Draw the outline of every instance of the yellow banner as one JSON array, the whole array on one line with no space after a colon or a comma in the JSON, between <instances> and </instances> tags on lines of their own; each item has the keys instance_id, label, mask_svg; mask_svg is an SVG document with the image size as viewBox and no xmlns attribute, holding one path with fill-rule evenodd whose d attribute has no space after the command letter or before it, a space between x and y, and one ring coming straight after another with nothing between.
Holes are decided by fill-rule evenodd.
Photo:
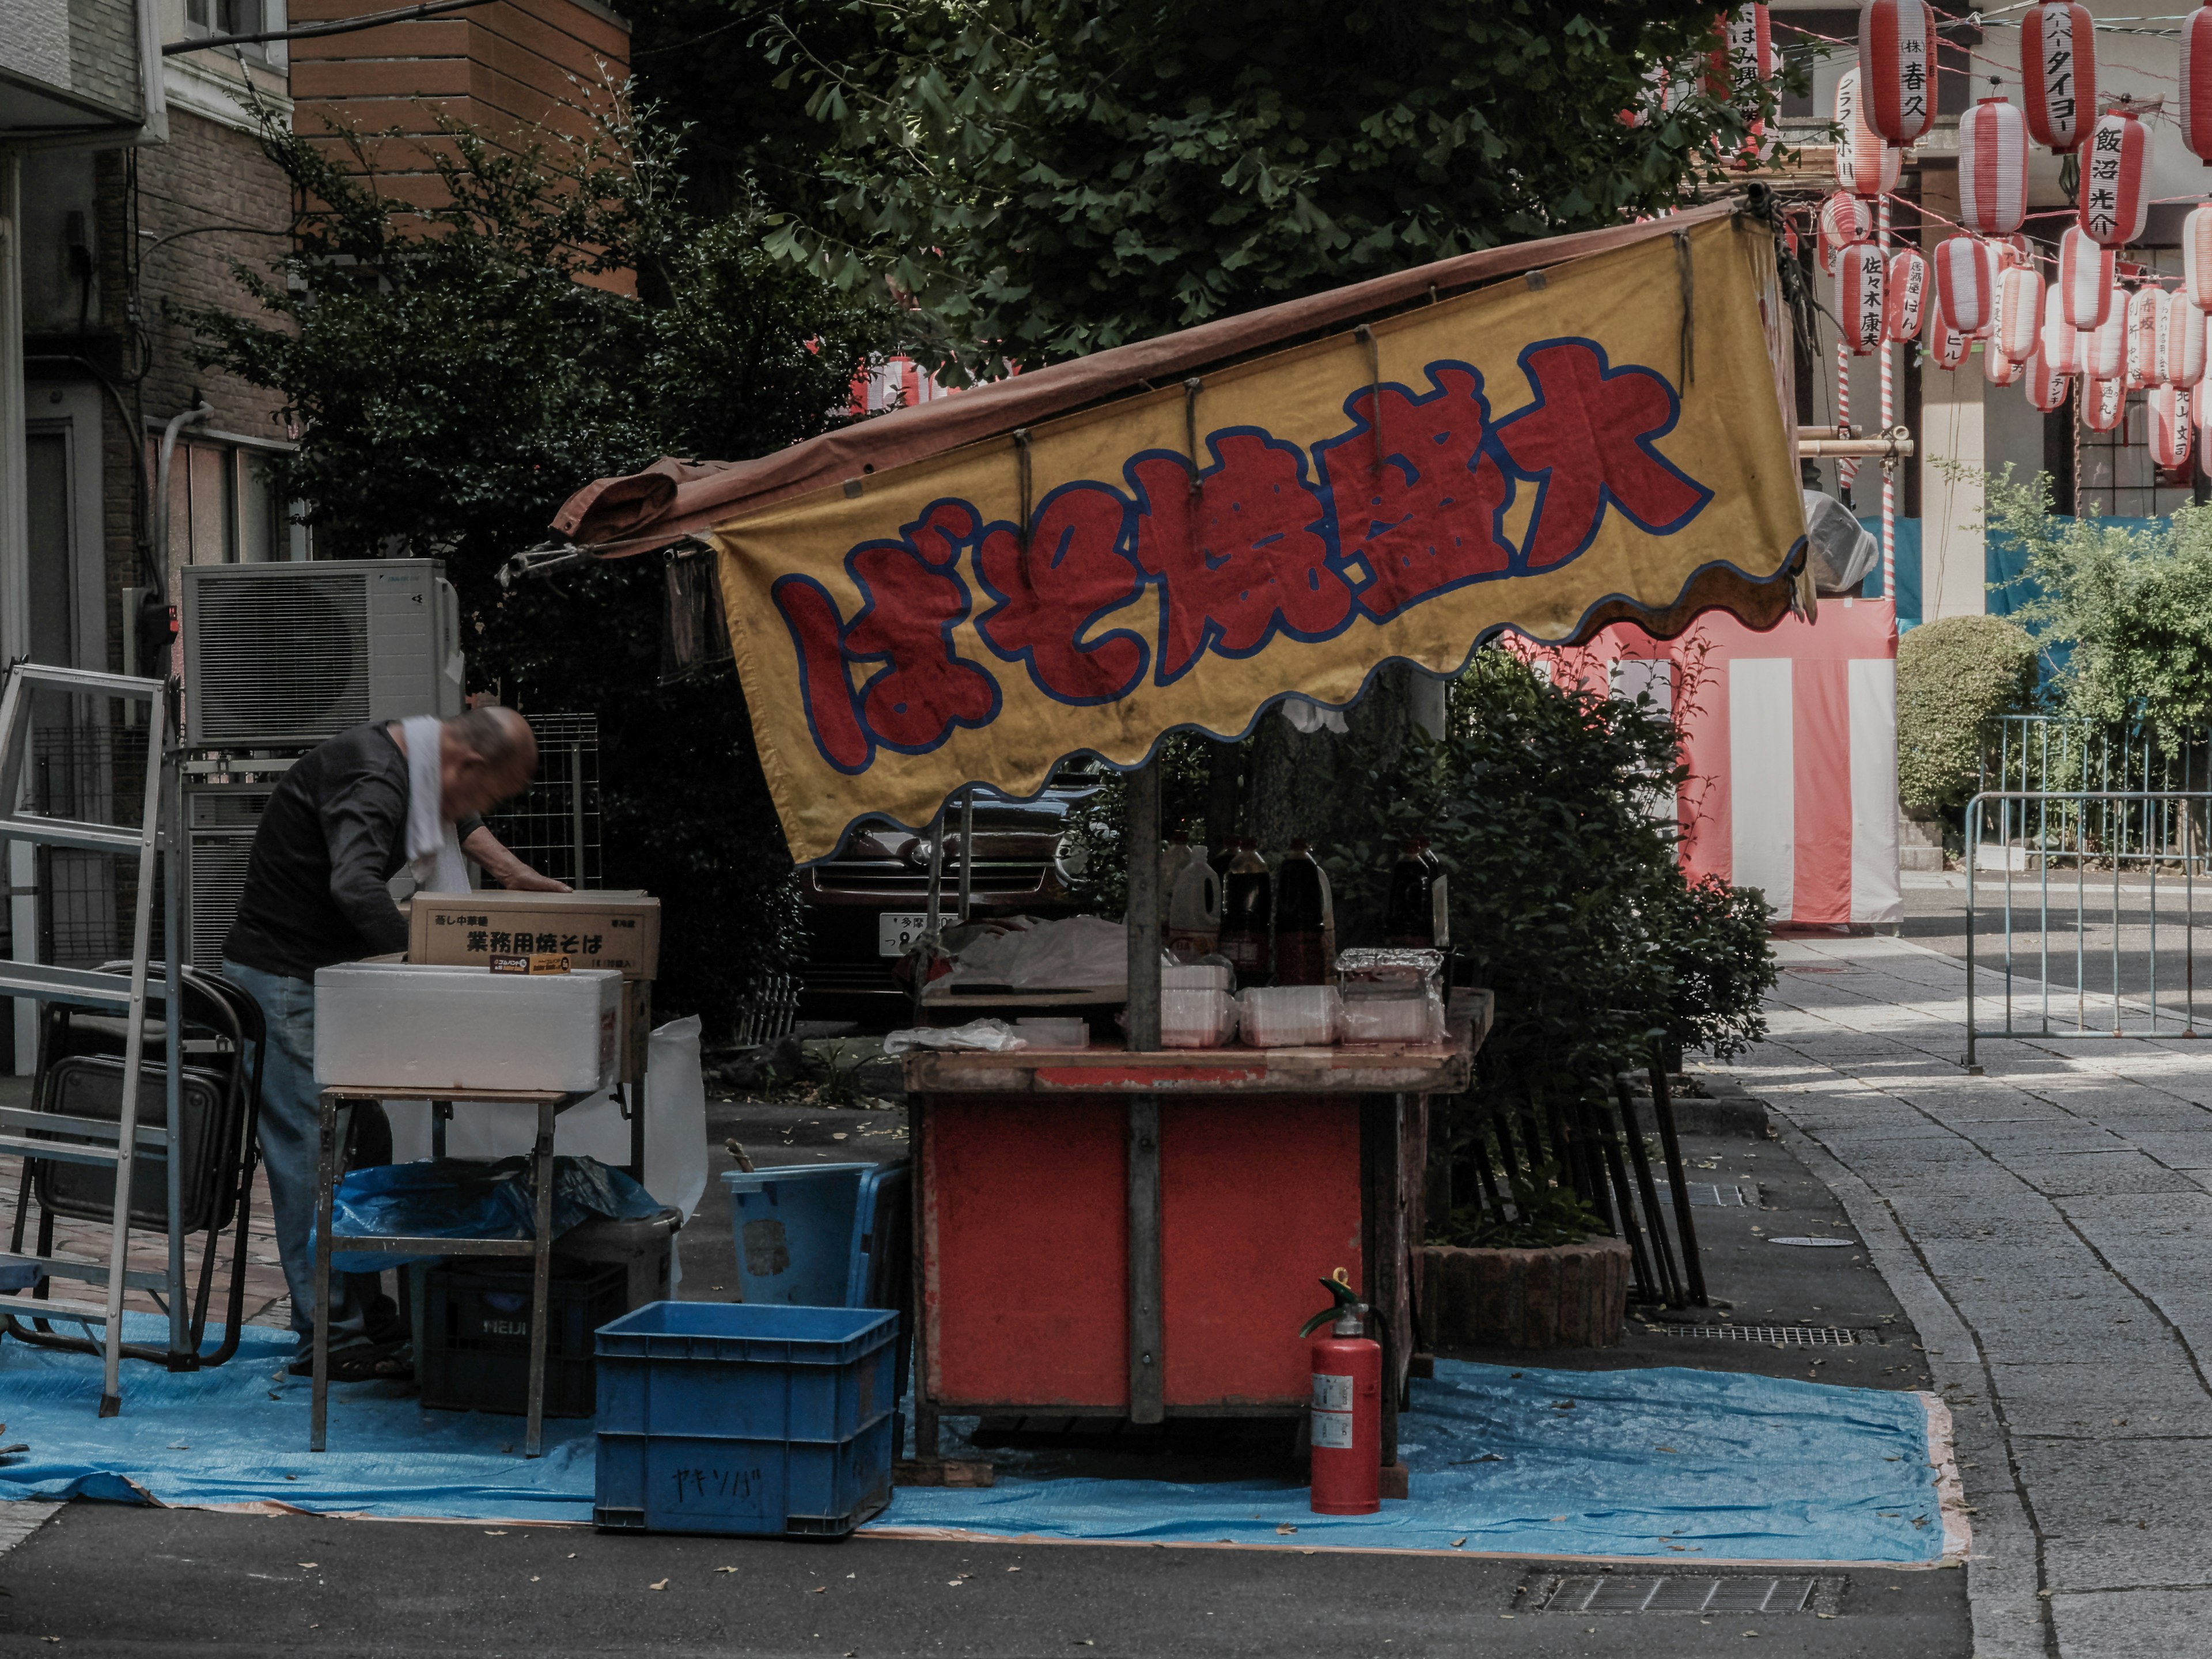
<instances>
[{"instance_id":1,"label":"yellow banner","mask_svg":"<svg viewBox=\"0 0 2212 1659\"><path fill-rule=\"evenodd\" d=\"M1678 240L1666 236L1389 318L1361 328L761 510L714 528L727 620L760 753L795 859L824 858L864 816L920 828L970 781L1020 798L1039 792L1059 759L1085 750L1127 768L1179 726L1234 737L1286 692L1343 706L1391 659L1449 673L1502 627L1559 642L1622 605L1666 611L1692 586L1722 598L1784 578L1804 532L1800 491L1768 349L1771 234L1751 222L1714 221Z\"/></svg>"}]
</instances>

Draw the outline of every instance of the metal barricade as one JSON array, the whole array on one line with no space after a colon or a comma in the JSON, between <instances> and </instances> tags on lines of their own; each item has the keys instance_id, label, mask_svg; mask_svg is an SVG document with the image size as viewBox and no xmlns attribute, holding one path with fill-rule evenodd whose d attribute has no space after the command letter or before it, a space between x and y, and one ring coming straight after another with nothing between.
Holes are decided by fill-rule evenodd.
<instances>
[{"instance_id":1,"label":"metal barricade","mask_svg":"<svg viewBox=\"0 0 2212 1659\"><path fill-rule=\"evenodd\" d=\"M2079 856L2130 863L2186 859L2199 862L2201 873L2212 874L2204 837L2174 803L2212 788L2206 758L2212 754L2212 730L2164 743L2141 723L2107 723L2075 716L2022 714L2002 717L1983 757L1979 789L1995 805L1981 823L1985 840L1968 840L1966 855L1981 867L2022 870L2034 856Z\"/></svg>"},{"instance_id":2,"label":"metal barricade","mask_svg":"<svg viewBox=\"0 0 2212 1659\"><path fill-rule=\"evenodd\" d=\"M1983 790L1966 806L1966 1068L1978 1073L1978 1043L2003 1038L2196 1037L2195 907L2207 820L2212 814L2212 790ZM2002 983L2002 1023L1985 1027L1978 997L1987 964L1979 927L1985 914L2001 919L1997 972ZM2166 825L2166 831L2100 847L2091 830L2097 824ZM2016 842L1985 842L1984 834L1993 818L2039 826L2037 833ZM2021 849L1993 872L1979 854L1994 844ZM2002 888L1997 905L1987 905L1984 888L1993 878ZM2022 939L2033 936L2033 951L2022 951Z\"/></svg>"}]
</instances>

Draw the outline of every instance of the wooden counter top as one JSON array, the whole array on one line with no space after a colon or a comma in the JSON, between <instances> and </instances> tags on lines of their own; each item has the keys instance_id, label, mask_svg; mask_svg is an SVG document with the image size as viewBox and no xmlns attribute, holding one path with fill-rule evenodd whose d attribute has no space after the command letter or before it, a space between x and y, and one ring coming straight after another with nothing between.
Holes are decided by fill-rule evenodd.
<instances>
[{"instance_id":1,"label":"wooden counter top","mask_svg":"<svg viewBox=\"0 0 2212 1659\"><path fill-rule=\"evenodd\" d=\"M1486 995L1469 1038L1434 1043L1363 1043L1328 1047L1180 1048L1139 1054L1099 1043L1081 1049L1030 1047L1009 1052L911 1051L903 1057L903 1085L909 1093L1215 1093L1449 1094L1468 1087L1474 1055L1489 1030L1494 1001Z\"/></svg>"}]
</instances>

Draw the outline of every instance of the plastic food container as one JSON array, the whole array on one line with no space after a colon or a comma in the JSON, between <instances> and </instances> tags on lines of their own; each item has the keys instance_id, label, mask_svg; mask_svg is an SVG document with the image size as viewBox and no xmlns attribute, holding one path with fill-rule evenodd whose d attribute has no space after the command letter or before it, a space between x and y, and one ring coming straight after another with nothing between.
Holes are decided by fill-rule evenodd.
<instances>
[{"instance_id":1,"label":"plastic food container","mask_svg":"<svg viewBox=\"0 0 2212 1659\"><path fill-rule=\"evenodd\" d=\"M464 1099L477 1091L549 1091L592 1093L613 1081L617 1054L623 976L611 968L543 975L493 975L484 968L404 963L349 963L319 969L315 975L315 1073L319 1085L408 1090L448 1089Z\"/></svg>"},{"instance_id":2,"label":"plastic food container","mask_svg":"<svg viewBox=\"0 0 2212 1659\"><path fill-rule=\"evenodd\" d=\"M1233 969L1225 961L1188 963L1164 963L1161 970L1162 990L1217 990L1225 992L1231 989Z\"/></svg>"},{"instance_id":3,"label":"plastic food container","mask_svg":"<svg viewBox=\"0 0 2212 1659\"><path fill-rule=\"evenodd\" d=\"M1211 1048L1224 1046L1234 1040L1238 1028L1239 1014L1237 1001L1224 989L1163 989L1161 995L1161 1040L1164 1048Z\"/></svg>"},{"instance_id":4,"label":"plastic food container","mask_svg":"<svg viewBox=\"0 0 2212 1659\"><path fill-rule=\"evenodd\" d=\"M1434 989L1407 987L1356 987L1348 983L1342 993L1341 1040L1347 1043L1395 1042L1425 1043L1442 1041L1445 1029L1443 1003Z\"/></svg>"},{"instance_id":5,"label":"plastic food container","mask_svg":"<svg viewBox=\"0 0 2212 1659\"><path fill-rule=\"evenodd\" d=\"M1089 1023L1082 1018L1017 1018L1013 1030L1031 1048L1053 1049L1087 1048L1090 1038Z\"/></svg>"},{"instance_id":6,"label":"plastic food container","mask_svg":"<svg viewBox=\"0 0 2212 1659\"><path fill-rule=\"evenodd\" d=\"M1245 991L1241 997L1243 1039L1248 1045L1262 1048L1330 1045L1337 1040L1343 1003L1335 988L1325 986L1256 988Z\"/></svg>"}]
</instances>

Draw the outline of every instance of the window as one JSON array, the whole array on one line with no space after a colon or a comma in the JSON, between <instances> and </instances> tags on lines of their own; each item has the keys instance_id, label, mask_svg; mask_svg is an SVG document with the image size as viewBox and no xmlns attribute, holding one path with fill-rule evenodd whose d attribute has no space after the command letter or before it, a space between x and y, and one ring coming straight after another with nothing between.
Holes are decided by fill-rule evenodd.
<instances>
[{"instance_id":1,"label":"window","mask_svg":"<svg viewBox=\"0 0 2212 1659\"><path fill-rule=\"evenodd\" d=\"M200 34L227 35L257 33L264 29L282 27L282 6L272 6L268 0L185 0L186 36ZM266 58L268 43L253 43L239 48L249 56Z\"/></svg>"},{"instance_id":2,"label":"window","mask_svg":"<svg viewBox=\"0 0 2212 1659\"><path fill-rule=\"evenodd\" d=\"M188 436L180 438L172 459L169 480L167 562L173 571L187 563L252 562L307 557L306 528L294 523L276 495L270 479L269 447ZM149 466L158 464L159 438L149 438Z\"/></svg>"}]
</instances>

